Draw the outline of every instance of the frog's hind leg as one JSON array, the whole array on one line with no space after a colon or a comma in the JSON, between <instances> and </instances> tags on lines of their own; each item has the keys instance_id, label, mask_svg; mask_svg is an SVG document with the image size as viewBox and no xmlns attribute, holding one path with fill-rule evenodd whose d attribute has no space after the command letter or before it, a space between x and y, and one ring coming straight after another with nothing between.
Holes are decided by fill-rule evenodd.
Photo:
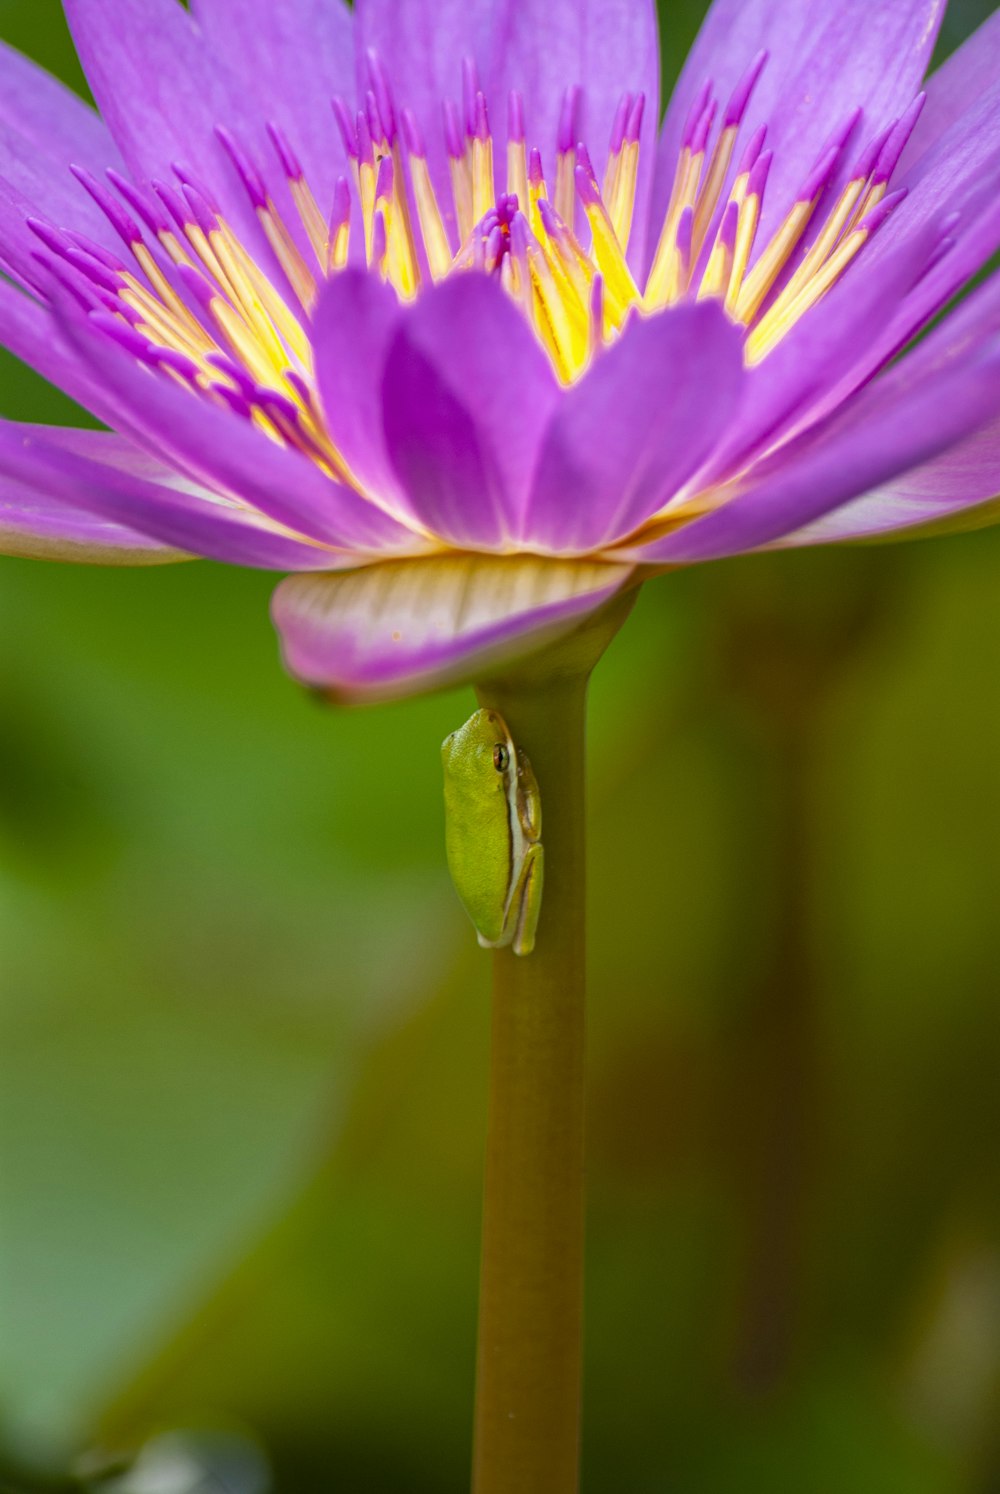
<instances>
[{"instance_id":1,"label":"frog's hind leg","mask_svg":"<svg viewBox=\"0 0 1000 1494\"><path fill-rule=\"evenodd\" d=\"M517 955L526 955L531 953L534 947L542 897L544 874L544 853L542 844L536 843L529 848L525 855L521 875L521 890L518 919L512 942L513 952Z\"/></svg>"}]
</instances>

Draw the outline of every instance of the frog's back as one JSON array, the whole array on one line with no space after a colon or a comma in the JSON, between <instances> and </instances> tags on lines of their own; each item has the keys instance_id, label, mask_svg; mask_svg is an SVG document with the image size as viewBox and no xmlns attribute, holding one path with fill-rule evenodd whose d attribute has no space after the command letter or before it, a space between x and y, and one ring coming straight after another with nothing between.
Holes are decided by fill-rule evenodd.
<instances>
[{"instance_id":1,"label":"frog's back","mask_svg":"<svg viewBox=\"0 0 1000 1494\"><path fill-rule=\"evenodd\" d=\"M451 784L451 800L446 817L446 848L449 870L460 898L480 934L491 943L501 940L512 872L512 847L507 802L499 775L486 784L459 773Z\"/></svg>"}]
</instances>

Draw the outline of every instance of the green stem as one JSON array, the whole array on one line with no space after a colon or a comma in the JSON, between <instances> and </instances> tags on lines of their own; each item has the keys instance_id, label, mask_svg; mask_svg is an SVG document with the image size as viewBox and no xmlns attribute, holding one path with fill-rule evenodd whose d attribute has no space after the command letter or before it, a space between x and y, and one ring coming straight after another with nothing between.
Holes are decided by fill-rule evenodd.
<instances>
[{"instance_id":1,"label":"green stem","mask_svg":"<svg viewBox=\"0 0 1000 1494\"><path fill-rule=\"evenodd\" d=\"M499 710L532 764L541 791L545 889L535 950L523 958L501 949L493 955L492 1050L483 1227L473 1475L473 1494L573 1494L578 1489L582 1355L584 1192L584 969L585 901L584 759L587 668L519 684L506 681L478 689L481 704Z\"/></svg>"}]
</instances>

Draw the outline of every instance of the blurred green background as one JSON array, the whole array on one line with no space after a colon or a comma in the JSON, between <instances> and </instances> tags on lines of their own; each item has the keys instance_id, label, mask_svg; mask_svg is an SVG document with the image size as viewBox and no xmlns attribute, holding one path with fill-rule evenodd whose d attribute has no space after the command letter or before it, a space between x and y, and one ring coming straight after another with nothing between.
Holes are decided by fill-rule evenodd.
<instances>
[{"instance_id":1,"label":"blurred green background","mask_svg":"<svg viewBox=\"0 0 1000 1494\"><path fill-rule=\"evenodd\" d=\"M228 1488L294 1494L330 1489L456 1494L467 1486L486 1064L488 969L449 887L443 859L438 742L472 707L468 691L361 713L320 708L281 674L267 611L271 578L202 564L128 573L0 561L0 1485L59 1490L160 1428L212 1430L247 1467ZM584 1489L592 1493L997 1494L1000 1480L1000 531L907 546L780 555L718 565L651 584L594 679L591 734L590 1200ZM56 0L0 0L0 33L82 87ZM5 360L1 410L14 418L74 419L66 401ZM701 7L664 6L666 76L675 74ZM991 7L952 0L942 48L952 48ZM126 1486L179 1494L202 1487L157 1443L174 1474Z\"/></svg>"}]
</instances>

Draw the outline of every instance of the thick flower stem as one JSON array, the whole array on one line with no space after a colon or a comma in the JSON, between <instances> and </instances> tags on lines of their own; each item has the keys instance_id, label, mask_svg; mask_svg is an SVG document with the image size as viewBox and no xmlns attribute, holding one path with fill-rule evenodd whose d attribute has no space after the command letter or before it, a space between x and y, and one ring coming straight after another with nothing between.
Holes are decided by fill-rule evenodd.
<instances>
[{"instance_id":1,"label":"thick flower stem","mask_svg":"<svg viewBox=\"0 0 1000 1494\"><path fill-rule=\"evenodd\" d=\"M484 1203L473 1474L473 1494L574 1494L578 1487L582 1346L584 1195L584 980L585 889L584 770L585 712L588 669L518 686L508 681L478 690L480 701L503 714L514 740L530 757L541 790L545 888L535 950L521 958L504 949L493 954L492 1051Z\"/></svg>"}]
</instances>

